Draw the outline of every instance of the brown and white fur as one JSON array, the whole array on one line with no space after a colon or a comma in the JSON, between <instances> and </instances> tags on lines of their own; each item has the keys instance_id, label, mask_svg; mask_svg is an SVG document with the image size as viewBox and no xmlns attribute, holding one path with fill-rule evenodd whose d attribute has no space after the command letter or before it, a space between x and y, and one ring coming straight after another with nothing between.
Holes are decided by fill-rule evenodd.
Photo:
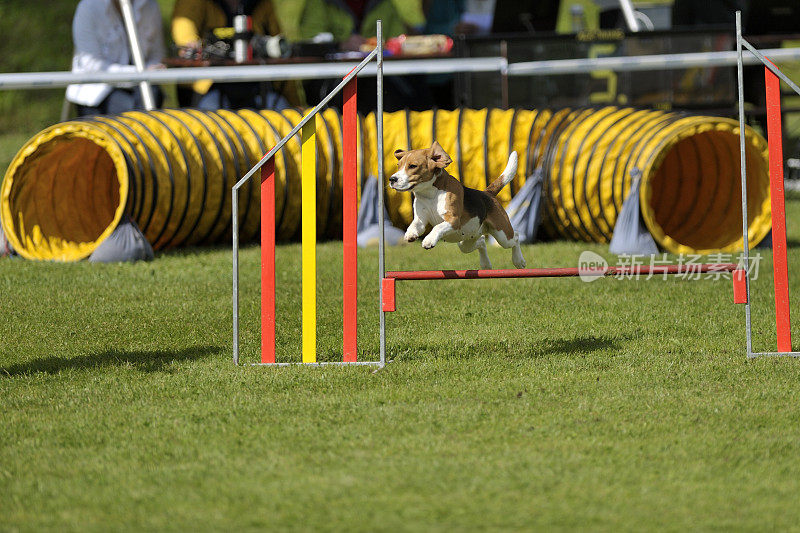
<instances>
[{"instance_id":1,"label":"brown and white fur","mask_svg":"<svg viewBox=\"0 0 800 533\"><path fill-rule=\"evenodd\" d=\"M399 191L411 191L414 197L413 206L414 217L405 234L405 241L413 242L423 235L428 225L433 227L422 242L422 248L431 249L441 240L457 243L463 254L479 250L481 269L492 269L486 247L486 236L492 235L503 248L512 248L512 262L518 268L523 268L527 265L521 252L518 235L514 231L507 214L496 197L500 190L513 179L517 169L518 157L516 152L512 152L504 172L483 191L468 188L444 170L453 161L437 141L429 149L395 150L399 170L388 179L391 187Z\"/></svg>"}]
</instances>

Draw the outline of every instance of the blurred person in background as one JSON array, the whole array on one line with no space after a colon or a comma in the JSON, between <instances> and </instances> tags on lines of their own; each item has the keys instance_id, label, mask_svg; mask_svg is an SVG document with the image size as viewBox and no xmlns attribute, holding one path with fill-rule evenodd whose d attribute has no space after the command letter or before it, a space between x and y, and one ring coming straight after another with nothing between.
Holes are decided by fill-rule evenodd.
<instances>
[{"instance_id":1,"label":"blurred person in background","mask_svg":"<svg viewBox=\"0 0 800 533\"><path fill-rule=\"evenodd\" d=\"M297 36L302 40L309 40L321 34L330 34L342 52L358 52L363 45L368 49L376 44L367 40L376 37L376 21L382 19L382 32L384 41L402 34L419 34L425 23L421 0L297 0L303 4L298 10L300 17ZM389 112L407 108L414 110L429 109L433 104L425 82L425 75L390 76L384 79L384 109ZM376 108L375 78L363 78L358 80L359 88L358 108L360 113L368 113ZM304 85L310 106L316 104L335 87L339 79L307 80ZM335 98L331 105L341 107L341 98Z\"/></svg>"},{"instance_id":2,"label":"blurred person in background","mask_svg":"<svg viewBox=\"0 0 800 533\"><path fill-rule=\"evenodd\" d=\"M303 3L299 28L300 39L311 39L321 33L331 33L341 49L347 51L357 51L369 37L376 37L376 20L382 19L384 40L403 34L419 33L425 21L420 0L297 0Z\"/></svg>"},{"instance_id":3,"label":"blurred person in background","mask_svg":"<svg viewBox=\"0 0 800 533\"><path fill-rule=\"evenodd\" d=\"M436 34L441 34L453 37L457 34L474 32L471 24L462 24L462 18L466 10L466 0L423 0L423 8L426 20L423 33L427 35ZM434 74L427 75L425 81L430 93L430 98L434 106L441 109L452 110L455 106L455 97L454 78L453 74Z\"/></svg>"},{"instance_id":4,"label":"blurred person in background","mask_svg":"<svg viewBox=\"0 0 800 533\"><path fill-rule=\"evenodd\" d=\"M119 0L81 0L76 9L72 26L74 49L72 73L103 72L136 72ZM67 100L75 104L79 116L99 114L115 114L134 109L144 109L140 88L134 84L118 87L102 83L76 84L68 86L66 93ZM161 61L165 54L161 13L156 0L131 0L138 35L146 69L163 68ZM152 87L156 103L159 108L163 100L163 95L158 87Z\"/></svg>"},{"instance_id":5,"label":"blurred person in background","mask_svg":"<svg viewBox=\"0 0 800 533\"><path fill-rule=\"evenodd\" d=\"M273 4L270 0L177 0L174 6L171 24L172 39L178 47L188 47L201 48L203 41L215 28L233 28L233 20L236 15L245 15L251 18L253 33L260 35L277 35L282 32ZM293 82L283 82L277 87L270 83L265 86L257 82L229 83L215 83L211 80L201 80L191 85L191 92L179 91L180 105L195 107L205 110L251 108L279 110L303 104L301 95Z\"/></svg>"},{"instance_id":6,"label":"blurred person in background","mask_svg":"<svg viewBox=\"0 0 800 533\"><path fill-rule=\"evenodd\" d=\"M466 4L466 0L423 0L423 10L425 17L425 25L423 31L424 34L441 34L453 36L457 33L466 33L457 29L461 29L461 18L465 12Z\"/></svg>"}]
</instances>

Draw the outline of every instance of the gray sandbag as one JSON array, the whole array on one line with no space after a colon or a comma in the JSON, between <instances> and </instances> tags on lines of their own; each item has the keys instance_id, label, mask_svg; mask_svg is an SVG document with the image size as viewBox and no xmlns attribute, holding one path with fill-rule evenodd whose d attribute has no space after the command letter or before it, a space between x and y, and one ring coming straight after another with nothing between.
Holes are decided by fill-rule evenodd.
<instances>
[{"instance_id":1,"label":"gray sandbag","mask_svg":"<svg viewBox=\"0 0 800 533\"><path fill-rule=\"evenodd\" d=\"M634 168L631 172L633 183L619 213L614 229L611 241L609 245L609 251L614 254L621 255L652 255L658 253L658 247L643 221L640 212L640 194L641 170Z\"/></svg>"},{"instance_id":2,"label":"gray sandbag","mask_svg":"<svg viewBox=\"0 0 800 533\"><path fill-rule=\"evenodd\" d=\"M541 208L543 177L542 168L537 168L532 175L525 182L523 186L515 195L506 208L511 223L515 231L519 236L520 243L531 243L535 242L541 219Z\"/></svg>"},{"instance_id":3,"label":"gray sandbag","mask_svg":"<svg viewBox=\"0 0 800 533\"><path fill-rule=\"evenodd\" d=\"M152 247L134 221L126 216L108 238L99 245L89 257L89 261L106 263L117 262L134 262L140 260L148 261L153 259L154 255Z\"/></svg>"},{"instance_id":4,"label":"gray sandbag","mask_svg":"<svg viewBox=\"0 0 800 533\"><path fill-rule=\"evenodd\" d=\"M378 180L373 177L369 177L362 192L357 222L357 245L363 248L372 245L377 245L379 241L379 197ZM403 242L404 232L392 225L387 211L384 206L384 235L386 245L396 245Z\"/></svg>"},{"instance_id":5,"label":"gray sandbag","mask_svg":"<svg viewBox=\"0 0 800 533\"><path fill-rule=\"evenodd\" d=\"M0 223L0 257L3 257L15 255L15 253L11 245L6 238L2 225Z\"/></svg>"}]
</instances>

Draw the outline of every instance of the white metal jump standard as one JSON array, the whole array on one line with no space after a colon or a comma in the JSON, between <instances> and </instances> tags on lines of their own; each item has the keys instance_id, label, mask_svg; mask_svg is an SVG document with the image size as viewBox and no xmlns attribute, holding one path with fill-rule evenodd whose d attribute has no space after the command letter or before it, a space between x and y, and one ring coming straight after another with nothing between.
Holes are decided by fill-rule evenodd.
<instances>
[{"instance_id":1,"label":"white metal jump standard","mask_svg":"<svg viewBox=\"0 0 800 533\"><path fill-rule=\"evenodd\" d=\"M375 58L377 65L377 102L376 115L377 137L377 153L383 154L383 54L382 21L377 20L377 46L343 78L341 82L232 187L233 307L233 363L239 365L239 231L238 190L261 169L261 246L262 250L261 273L262 292L261 299L261 362L253 364L271 366L306 365L311 366L334 365L374 365L380 367L385 366L385 316L382 306L382 282L385 272L384 210L379 210L379 242L378 305L380 329L380 359L376 361L357 361L357 257L356 234L357 211L356 198L358 184L356 177L357 94L356 77ZM344 213L343 241L344 259L343 302L343 360L318 362L316 355L316 227L315 196L315 117L335 95L344 89L343 135L344 159L343 171ZM302 130L302 249L303 305L302 362L277 362L275 340L275 242L274 155L295 135ZM383 164L378 163L377 182L384 184ZM384 188L379 186L379 204L384 206Z\"/></svg>"},{"instance_id":2,"label":"white metal jump standard","mask_svg":"<svg viewBox=\"0 0 800 533\"><path fill-rule=\"evenodd\" d=\"M783 165L779 81L782 80L800 96L800 88L759 51L742 37L741 12L736 11L737 61L739 130L740 142L743 232L743 257L745 268L745 289L746 293L745 310L747 358L763 356L800 356L800 352L792 351L790 321L788 280L786 227L784 201ZM753 352L752 347L751 306L749 271L749 256L746 161L745 144L745 122L743 84L743 46L765 66L770 186L772 210L774 287L776 316L777 352Z\"/></svg>"}]
</instances>

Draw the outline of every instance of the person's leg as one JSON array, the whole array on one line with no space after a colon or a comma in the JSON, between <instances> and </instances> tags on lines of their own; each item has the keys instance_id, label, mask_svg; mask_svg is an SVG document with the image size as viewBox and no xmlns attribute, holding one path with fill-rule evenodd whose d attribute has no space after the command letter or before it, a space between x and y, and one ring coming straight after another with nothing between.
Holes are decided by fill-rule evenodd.
<instances>
[{"instance_id":1,"label":"person's leg","mask_svg":"<svg viewBox=\"0 0 800 533\"><path fill-rule=\"evenodd\" d=\"M76 112L78 117L92 116L97 115L103 114L103 111L101 109L102 102L97 106L86 106L78 104L75 104Z\"/></svg>"},{"instance_id":2,"label":"person's leg","mask_svg":"<svg viewBox=\"0 0 800 533\"><path fill-rule=\"evenodd\" d=\"M214 86L206 93L202 95L195 93L195 102L193 107L201 110L210 111L228 108L223 105L225 102L222 93L218 87Z\"/></svg>"},{"instance_id":3,"label":"person's leg","mask_svg":"<svg viewBox=\"0 0 800 533\"><path fill-rule=\"evenodd\" d=\"M164 99L164 94L160 87L156 85L151 85L151 89L154 99L154 104L157 109L162 107ZM137 86L133 91L133 107L130 109L145 109L144 100L142 96L141 88Z\"/></svg>"},{"instance_id":4,"label":"person's leg","mask_svg":"<svg viewBox=\"0 0 800 533\"><path fill-rule=\"evenodd\" d=\"M176 85L176 94L179 107L184 108L194 107L194 101L195 93L190 85Z\"/></svg>"},{"instance_id":5,"label":"person's leg","mask_svg":"<svg viewBox=\"0 0 800 533\"><path fill-rule=\"evenodd\" d=\"M275 111L281 111L291 107L288 101L279 93L270 90L264 95L258 95L254 103L256 108L261 109L267 109ZM263 99L265 95L266 99Z\"/></svg>"},{"instance_id":6,"label":"person's leg","mask_svg":"<svg viewBox=\"0 0 800 533\"><path fill-rule=\"evenodd\" d=\"M312 80L303 80L302 85L306 100L309 106L314 107L337 85L340 79L312 79ZM337 109L341 111L343 105L342 94L340 91L329 103L328 106ZM359 84L362 82L359 79Z\"/></svg>"},{"instance_id":7,"label":"person's leg","mask_svg":"<svg viewBox=\"0 0 800 533\"><path fill-rule=\"evenodd\" d=\"M262 94L262 84L255 82L243 82L239 83L228 83L219 85L223 97L223 101L226 105L226 109L264 109Z\"/></svg>"},{"instance_id":8,"label":"person's leg","mask_svg":"<svg viewBox=\"0 0 800 533\"><path fill-rule=\"evenodd\" d=\"M132 91L124 89L114 89L101 104L100 107L103 111L104 114L120 114L124 112L129 111L135 108L135 98Z\"/></svg>"},{"instance_id":9,"label":"person's leg","mask_svg":"<svg viewBox=\"0 0 800 533\"><path fill-rule=\"evenodd\" d=\"M106 98L96 106L90 106L76 105L78 117L103 114L117 114L136 109L144 109L143 100L141 96L141 91L138 87L134 90L116 88L112 90ZM157 86L152 87L155 99L155 103L157 108L161 107L163 100L163 91Z\"/></svg>"}]
</instances>

